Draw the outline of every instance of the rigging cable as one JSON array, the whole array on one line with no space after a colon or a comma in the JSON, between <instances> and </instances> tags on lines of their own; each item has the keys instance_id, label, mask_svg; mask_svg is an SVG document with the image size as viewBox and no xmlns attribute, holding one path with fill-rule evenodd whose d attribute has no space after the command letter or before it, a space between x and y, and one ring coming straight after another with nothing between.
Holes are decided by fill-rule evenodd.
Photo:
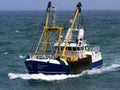
<instances>
[{"instance_id":1,"label":"rigging cable","mask_svg":"<svg viewBox=\"0 0 120 90\"><path fill-rule=\"evenodd\" d=\"M39 41L37 47L35 51L35 54L38 54L38 50L42 39L44 31L43 32L41 36L40 35Z\"/></svg>"}]
</instances>

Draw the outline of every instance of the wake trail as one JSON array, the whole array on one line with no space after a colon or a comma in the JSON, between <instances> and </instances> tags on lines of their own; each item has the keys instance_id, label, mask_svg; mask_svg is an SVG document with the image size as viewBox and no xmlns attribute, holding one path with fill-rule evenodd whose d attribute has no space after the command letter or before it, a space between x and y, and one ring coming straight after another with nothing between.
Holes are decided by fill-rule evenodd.
<instances>
[{"instance_id":1,"label":"wake trail","mask_svg":"<svg viewBox=\"0 0 120 90\"><path fill-rule=\"evenodd\" d=\"M67 75L63 74L59 75L51 75L37 74L32 74L24 73L26 74L16 73L9 73L8 75L9 79L18 79L16 78L27 80L33 79L34 80L38 80L51 81L62 80L70 78L75 78L87 75L93 75L105 73L105 72L116 71L120 68L120 64L113 64L109 66L105 66L99 69L86 70L84 71L79 74L71 74Z\"/></svg>"}]
</instances>

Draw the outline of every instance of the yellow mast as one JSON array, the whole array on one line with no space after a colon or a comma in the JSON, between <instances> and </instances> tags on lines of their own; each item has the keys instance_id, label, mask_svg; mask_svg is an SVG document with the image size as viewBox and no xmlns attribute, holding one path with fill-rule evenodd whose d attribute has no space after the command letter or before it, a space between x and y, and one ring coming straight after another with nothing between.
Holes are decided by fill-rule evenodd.
<instances>
[{"instance_id":1,"label":"yellow mast","mask_svg":"<svg viewBox=\"0 0 120 90\"><path fill-rule=\"evenodd\" d=\"M69 34L65 43L64 48L62 52L61 57L64 57L66 51L66 47L68 44L68 42L72 33L72 29L74 28L76 21L76 20L78 16L81 11L81 6L82 6L80 1L77 5L77 8L74 15L74 19L73 19L72 23Z\"/></svg>"},{"instance_id":2,"label":"yellow mast","mask_svg":"<svg viewBox=\"0 0 120 90\"><path fill-rule=\"evenodd\" d=\"M51 6L51 2L48 2L48 5L46 11L46 20L43 33L42 34L42 35L39 40L37 47L35 51L35 54L38 54L39 50L38 52L39 46L41 42L42 37L44 36L44 40L42 48L42 55L46 54L45 53L47 43L46 43L48 32L45 28L48 27L49 17L50 10Z\"/></svg>"}]
</instances>

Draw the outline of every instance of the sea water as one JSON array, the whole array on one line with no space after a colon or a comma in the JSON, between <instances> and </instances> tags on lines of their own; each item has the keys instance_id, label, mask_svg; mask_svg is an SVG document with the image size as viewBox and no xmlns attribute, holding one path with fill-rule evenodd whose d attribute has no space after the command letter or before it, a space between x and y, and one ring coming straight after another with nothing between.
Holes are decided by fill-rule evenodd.
<instances>
[{"instance_id":1,"label":"sea water","mask_svg":"<svg viewBox=\"0 0 120 90\"><path fill-rule=\"evenodd\" d=\"M45 12L41 11L0 11L0 65L0 90L119 90L120 88L120 11L83 11L82 14L83 18L84 16L85 32L85 38L90 45L97 45L101 47L101 50L103 58L103 67L99 69L88 70L84 70L84 71L78 74L63 75L53 75L35 74L31 74L33 75L28 74L24 63L26 55L30 52L33 45L38 39L42 32L44 23L45 23ZM57 14L57 23L64 26L63 35L64 36L65 35L67 30L70 25L69 20L73 19L73 15L74 11L58 11Z\"/></svg>"}]
</instances>

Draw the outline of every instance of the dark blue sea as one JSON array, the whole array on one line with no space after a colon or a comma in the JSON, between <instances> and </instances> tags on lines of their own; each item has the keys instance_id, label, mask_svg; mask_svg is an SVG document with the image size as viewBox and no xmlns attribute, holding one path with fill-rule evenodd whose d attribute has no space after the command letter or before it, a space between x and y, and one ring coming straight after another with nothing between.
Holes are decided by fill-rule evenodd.
<instances>
[{"instance_id":1,"label":"dark blue sea","mask_svg":"<svg viewBox=\"0 0 120 90\"><path fill-rule=\"evenodd\" d=\"M86 30L85 31L85 38L89 44L93 45L97 45L101 47L102 57L103 55L103 61L104 63L102 68L98 69L90 70L86 70L78 74L74 75L46 75L42 74L36 75L32 75L28 74L24 63L26 55L29 53L33 43L37 41L39 36L40 36L43 29L42 25L43 26L45 22L45 12L43 11L0 11L0 90L120 90L120 11L84 11L83 10L82 15L84 18L84 22ZM58 11L57 14L57 18L56 22L59 24L64 26L63 34L65 34L67 30L70 25L69 20L73 18L73 11Z\"/></svg>"}]
</instances>

